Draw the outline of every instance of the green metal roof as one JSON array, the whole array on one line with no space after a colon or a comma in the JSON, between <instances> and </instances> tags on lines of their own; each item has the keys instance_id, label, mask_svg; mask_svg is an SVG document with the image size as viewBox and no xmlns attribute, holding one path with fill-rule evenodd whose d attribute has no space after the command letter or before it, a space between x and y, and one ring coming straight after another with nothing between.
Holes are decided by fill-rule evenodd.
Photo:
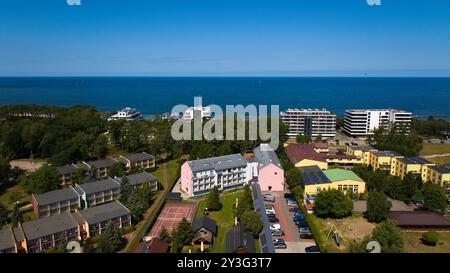
<instances>
[{"instance_id":1,"label":"green metal roof","mask_svg":"<svg viewBox=\"0 0 450 273\"><path fill-rule=\"evenodd\" d=\"M348 170L340 169L330 169L328 170L324 170L323 172L331 182L346 180L351 180L364 182L360 177L353 172Z\"/></svg>"}]
</instances>

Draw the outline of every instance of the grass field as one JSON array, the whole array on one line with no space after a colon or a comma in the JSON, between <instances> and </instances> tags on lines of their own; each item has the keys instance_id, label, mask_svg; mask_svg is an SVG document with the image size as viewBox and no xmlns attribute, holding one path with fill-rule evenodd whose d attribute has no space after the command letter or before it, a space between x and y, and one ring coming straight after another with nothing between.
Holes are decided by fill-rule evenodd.
<instances>
[{"instance_id":1,"label":"grass field","mask_svg":"<svg viewBox=\"0 0 450 273\"><path fill-rule=\"evenodd\" d=\"M243 191L238 191L236 192L228 193L224 193L220 198L221 202L223 206L221 210L216 212L210 212L209 216L217 222L218 228L218 232L217 236L214 240L213 246L210 250L211 253L226 253L226 236L227 232L231 229L234 224L233 206L236 201L236 197L240 197ZM197 211L197 216L203 215L206 204L206 198L199 203Z\"/></svg>"},{"instance_id":2,"label":"grass field","mask_svg":"<svg viewBox=\"0 0 450 273\"><path fill-rule=\"evenodd\" d=\"M405 246L405 252L410 253L450 253L450 232L438 232L439 236L439 242L437 246L427 246L423 244L420 240L423 232L403 232L404 236Z\"/></svg>"},{"instance_id":3,"label":"grass field","mask_svg":"<svg viewBox=\"0 0 450 273\"><path fill-rule=\"evenodd\" d=\"M31 195L26 192L24 188L20 185L16 185L14 186L9 188L0 193L0 203L2 203L8 210L12 210L14 207L16 201L19 201L21 205L24 205L30 202L31 202Z\"/></svg>"},{"instance_id":4,"label":"grass field","mask_svg":"<svg viewBox=\"0 0 450 273\"><path fill-rule=\"evenodd\" d=\"M450 144L432 144L424 143L423 146L422 150L418 153L422 156L440 154L446 154L450 153Z\"/></svg>"},{"instance_id":5,"label":"grass field","mask_svg":"<svg viewBox=\"0 0 450 273\"><path fill-rule=\"evenodd\" d=\"M430 158L428 159L434 163L441 165L446 164L450 164L450 156L439 156L441 157L436 157Z\"/></svg>"}]
</instances>

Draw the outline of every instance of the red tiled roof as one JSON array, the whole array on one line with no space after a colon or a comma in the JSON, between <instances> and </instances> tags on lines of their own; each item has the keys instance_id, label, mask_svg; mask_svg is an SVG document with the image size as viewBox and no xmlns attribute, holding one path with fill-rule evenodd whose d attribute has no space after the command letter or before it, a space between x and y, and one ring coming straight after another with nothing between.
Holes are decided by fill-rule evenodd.
<instances>
[{"instance_id":1,"label":"red tiled roof","mask_svg":"<svg viewBox=\"0 0 450 273\"><path fill-rule=\"evenodd\" d=\"M314 150L315 146L315 143L312 143L308 144L289 144L285 149L285 151L291 163L295 165L297 163L305 159L308 159L318 161L325 162L325 155L318 153Z\"/></svg>"},{"instance_id":2,"label":"red tiled roof","mask_svg":"<svg viewBox=\"0 0 450 273\"><path fill-rule=\"evenodd\" d=\"M329 148L328 147L328 144L323 142L318 142L320 143L314 143L314 148L325 149Z\"/></svg>"},{"instance_id":3,"label":"red tiled roof","mask_svg":"<svg viewBox=\"0 0 450 273\"><path fill-rule=\"evenodd\" d=\"M356 159L357 157L352 155L348 155L336 154L331 154L326 156L327 159Z\"/></svg>"}]
</instances>

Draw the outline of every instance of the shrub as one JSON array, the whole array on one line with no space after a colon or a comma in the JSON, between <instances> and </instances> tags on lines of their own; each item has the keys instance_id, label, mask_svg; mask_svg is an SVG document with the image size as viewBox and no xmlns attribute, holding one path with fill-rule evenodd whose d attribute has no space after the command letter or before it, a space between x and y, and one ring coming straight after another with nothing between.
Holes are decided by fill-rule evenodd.
<instances>
[{"instance_id":1,"label":"shrub","mask_svg":"<svg viewBox=\"0 0 450 273\"><path fill-rule=\"evenodd\" d=\"M430 232L426 232L422 234L422 238L421 239L424 244L430 246L436 246L439 242L439 237L438 233L432 231Z\"/></svg>"}]
</instances>

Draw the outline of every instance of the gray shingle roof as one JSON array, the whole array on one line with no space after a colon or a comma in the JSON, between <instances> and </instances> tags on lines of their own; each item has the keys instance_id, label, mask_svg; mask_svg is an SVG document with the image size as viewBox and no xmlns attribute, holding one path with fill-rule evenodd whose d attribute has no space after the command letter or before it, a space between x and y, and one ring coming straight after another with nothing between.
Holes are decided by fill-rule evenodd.
<instances>
[{"instance_id":1,"label":"gray shingle roof","mask_svg":"<svg viewBox=\"0 0 450 273\"><path fill-rule=\"evenodd\" d=\"M106 204L93 207L82 210L78 212L88 224L94 224L113 219L118 217L123 216L130 214L130 211L118 201L114 201Z\"/></svg>"},{"instance_id":2,"label":"gray shingle roof","mask_svg":"<svg viewBox=\"0 0 450 273\"><path fill-rule=\"evenodd\" d=\"M13 248L15 245L15 241L11 230L9 227L1 230L0 231L0 250L4 250L6 249Z\"/></svg>"},{"instance_id":3,"label":"gray shingle roof","mask_svg":"<svg viewBox=\"0 0 450 273\"><path fill-rule=\"evenodd\" d=\"M22 226L24 232L26 236L27 240L31 240L39 238L45 236L54 234L60 232L78 227L77 222L72 218L71 214L66 212L67 213L58 214L36 220L23 223Z\"/></svg>"},{"instance_id":4,"label":"gray shingle roof","mask_svg":"<svg viewBox=\"0 0 450 273\"><path fill-rule=\"evenodd\" d=\"M73 199L78 198L78 194L72 187L68 187L66 188L52 191L41 194L33 194L33 196L37 202L39 206L46 205L56 203Z\"/></svg>"},{"instance_id":5,"label":"gray shingle roof","mask_svg":"<svg viewBox=\"0 0 450 273\"><path fill-rule=\"evenodd\" d=\"M380 156L383 157L388 157L401 156L400 154L394 151L376 151L372 152L375 156L380 157Z\"/></svg>"},{"instance_id":6,"label":"gray shingle roof","mask_svg":"<svg viewBox=\"0 0 450 273\"><path fill-rule=\"evenodd\" d=\"M147 153L143 152L142 153L130 154L131 155L122 156L122 157L127 159L133 162L141 161L146 160L153 160L154 158L153 156Z\"/></svg>"},{"instance_id":7,"label":"gray shingle roof","mask_svg":"<svg viewBox=\"0 0 450 273\"><path fill-rule=\"evenodd\" d=\"M226 240L227 253L231 253L235 251L235 250L239 248L243 248L247 249L247 253L256 253L255 248L254 239L252 233L248 232L246 232L244 226L240 223L237 225L233 226L233 228L227 233Z\"/></svg>"},{"instance_id":8,"label":"gray shingle roof","mask_svg":"<svg viewBox=\"0 0 450 273\"><path fill-rule=\"evenodd\" d=\"M330 183L330 181L328 178L322 171L318 166L306 166L308 167L303 167L299 168L303 175L304 179L304 185L313 185Z\"/></svg>"},{"instance_id":9,"label":"gray shingle roof","mask_svg":"<svg viewBox=\"0 0 450 273\"><path fill-rule=\"evenodd\" d=\"M211 232L215 235L217 234L217 226L216 221L204 215L200 217L196 217L193 222L193 227L195 232L196 231L203 227L204 228Z\"/></svg>"},{"instance_id":10,"label":"gray shingle roof","mask_svg":"<svg viewBox=\"0 0 450 273\"><path fill-rule=\"evenodd\" d=\"M274 150L267 144L260 144L260 146L254 149L254 152L256 160L264 167L272 163L281 168L281 164Z\"/></svg>"},{"instance_id":11,"label":"gray shingle roof","mask_svg":"<svg viewBox=\"0 0 450 273\"><path fill-rule=\"evenodd\" d=\"M155 177L149 173L145 172L141 172L139 173L133 174L126 176L128 178L130 185L138 185L142 184L146 182L155 182L157 181L156 177Z\"/></svg>"},{"instance_id":12,"label":"gray shingle roof","mask_svg":"<svg viewBox=\"0 0 450 273\"><path fill-rule=\"evenodd\" d=\"M78 184L76 187L78 192L83 192L87 194L90 194L109 190L116 189L120 188L120 183L113 179L108 177L109 178L93 182L90 182L82 184Z\"/></svg>"},{"instance_id":13,"label":"gray shingle roof","mask_svg":"<svg viewBox=\"0 0 450 273\"><path fill-rule=\"evenodd\" d=\"M111 167L116 161L113 159L100 159L102 160L98 160L87 162L88 165L92 167L97 169L100 168L104 168Z\"/></svg>"},{"instance_id":14,"label":"gray shingle roof","mask_svg":"<svg viewBox=\"0 0 450 273\"><path fill-rule=\"evenodd\" d=\"M446 166L432 166L431 168L436 171L442 174L446 173L444 174L450 173L450 168Z\"/></svg>"},{"instance_id":15,"label":"gray shingle roof","mask_svg":"<svg viewBox=\"0 0 450 273\"><path fill-rule=\"evenodd\" d=\"M230 155L222 156L191 161L187 161L190 167L193 172L200 172L210 170L222 171L228 169L236 168L240 167L244 167L247 165L247 161L239 154L234 154Z\"/></svg>"},{"instance_id":16,"label":"gray shingle roof","mask_svg":"<svg viewBox=\"0 0 450 273\"><path fill-rule=\"evenodd\" d=\"M401 158L400 161L406 164L431 164L431 162L423 158L419 157L407 157L405 158Z\"/></svg>"},{"instance_id":17,"label":"gray shingle roof","mask_svg":"<svg viewBox=\"0 0 450 273\"><path fill-rule=\"evenodd\" d=\"M58 171L60 175L73 174L78 170L77 166L73 164L68 164L63 166L57 167L57 171Z\"/></svg>"},{"instance_id":18,"label":"gray shingle roof","mask_svg":"<svg viewBox=\"0 0 450 273\"><path fill-rule=\"evenodd\" d=\"M376 150L376 149L369 145L350 145L349 147L353 150L360 150L365 151Z\"/></svg>"}]
</instances>

